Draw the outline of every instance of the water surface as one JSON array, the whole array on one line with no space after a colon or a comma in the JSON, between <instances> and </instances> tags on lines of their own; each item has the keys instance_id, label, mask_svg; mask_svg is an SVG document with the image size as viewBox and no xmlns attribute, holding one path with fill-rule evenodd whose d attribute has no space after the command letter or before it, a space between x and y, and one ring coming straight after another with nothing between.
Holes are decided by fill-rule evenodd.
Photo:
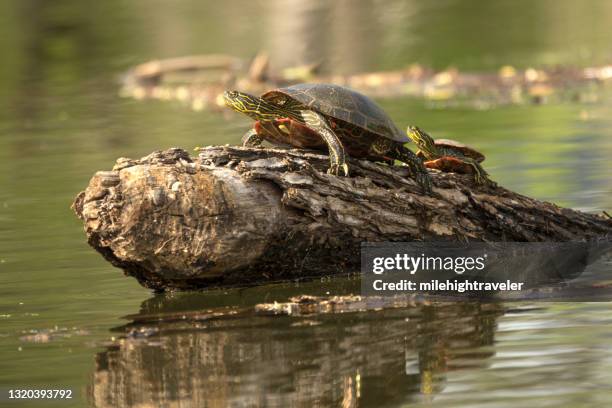
<instances>
[{"instance_id":1,"label":"water surface","mask_svg":"<svg viewBox=\"0 0 612 408\"><path fill-rule=\"evenodd\" d=\"M151 59L199 53L226 53L246 58L265 48L279 67L321 60L326 71L344 73L401 68L415 61L441 69L451 65L466 70L494 70L506 64L522 67L556 64L592 65L610 62L612 3L605 1L345 1L210 1L110 0L102 2L23 0L0 2L0 338L0 388L17 387L74 388L78 398L68 405L134 406L151 400L196 401L196 405L277 406L325 406L358 401L361 406L400 406L410 402L446 406L544 406L599 406L611 404L610 304L504 305L492 310L476 305L434 306L317 317L250 316L199 323L134 326L154 335L143 340L130 332L133 315L179 311L191 313L216 307L248 308L260 301L283 300L296 293L322 293L337 289L319 283L297 288L288 286L156 297L109 265L86 244L81 225L68 206L96 170L109 169L119 156L141 157L157 149L237 142L249 124L242 116L192 112L179 105L155 101L142 102L118 98L118 77L131 65ZM379 101L401 128L414 123L441 137L455 137L485 151L487 168L496 181L513 190L561 205L595 212L612 208L612 109L608 98L599 103L501 107L483 111L464 108L434 109L423 101L407 99Z\"/></svg>"}]
</instances>

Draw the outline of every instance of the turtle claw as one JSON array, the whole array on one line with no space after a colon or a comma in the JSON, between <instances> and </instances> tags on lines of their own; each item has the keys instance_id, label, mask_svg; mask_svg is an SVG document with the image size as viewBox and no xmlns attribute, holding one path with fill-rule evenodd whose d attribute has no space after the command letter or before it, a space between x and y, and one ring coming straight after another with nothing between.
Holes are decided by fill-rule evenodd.
<instances>
[{"instance_id":1,"label":"turtle claw","mask_svg":"<svg viewBox=\"0 0 612 408\"><path fill-rule=\"evenodd\" d=\"M488 178L484 178L482 181L482 185L489 187L497 187L498 185L495 181L491 180Z\"/></svg>"},{"instance_id":2,"label":"turtle claw","mask_svg":"<svg viewBox=\"0 0 612 408\"><path fill-rule=\"evenodd\" d=\"M346 163L342 165L341 168L343 171L345 177L348 177L349 175L349 168L347 164Z\"/></svg>"},{"instance_id":3,"label":"turtle claw","mask_svg":"<svg viewBox=\"0 0 612 408\"><path fill-rule=\"evenodd\" d=\"M428 172L421 162L420 160L416 162L412 162L408 163L408 168L411 175L426 195L431 195L433 191L433 187L432 180Z\"/></svg>"},{"instance_id":4,"label":"turtle claw","mask_svg":"<svg viewBox=\"0 0 612 408\"><path fill-rule=\"evenodd\" d=\"M342 164L335 163L331 165L331 167L327 170L327 174L338 176L342 175L348 178L349 174L349 168L347 164L346 163Z\"/></svg>"},{"instance_id":5,"label":"turtle claw","mask_svg":"<svg viewBox=\"0 0 612 408\"><path fill-rule=\"evenodd\" d=\"M497 186L497 183L489 179L486 175L484 177L480 172L476 172L474 175L474 180L477 185L479 185L487 187L493 187Z\"/></svg>"}]
</instances>

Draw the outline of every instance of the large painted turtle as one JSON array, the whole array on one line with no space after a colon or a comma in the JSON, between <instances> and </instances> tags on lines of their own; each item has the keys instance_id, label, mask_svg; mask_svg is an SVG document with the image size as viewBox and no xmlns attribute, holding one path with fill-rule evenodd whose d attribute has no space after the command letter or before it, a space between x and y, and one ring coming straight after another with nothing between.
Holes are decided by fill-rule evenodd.
<instances>
[{"instance_id":1,"label":"large painted turtle","mask_svg":"<svg viewBox=\"0 0 612 408\"><path fill-rule=\"evenodd\" d=\"M259 97L236 91L225 91L224 96L225 104L234 110L245 114L255 120L254 127L244 135L242 140L244 146L257 146L265 140L271 143L323 150L329 149L330 167L327 173L348 176L347 154L353 157L390 162L397 160L407 164L414 178L426 193L431 193L431 179L421 160L410 150L403 145L410 140L395 125L385 112L372 99L345 87L329 84L300 84L272 90Z\"/></svg>"},{"instance_id":2,"label":"large painted turtle","mask_svg":"<svg viewBox=\"0 0 612 408\"><path fill-rule=\"evenodd\" d=\"M424 159L424 167L436 169L447 172L454 172L468 174L473 174L477 184L496 184L488 178L488 174L480 164L486 158L483 154L472 148L459 142L448 139L435 139L419 128L411 125L407 130L408 137L418 146L417 156Z\"/></svg>"}]
</instances>

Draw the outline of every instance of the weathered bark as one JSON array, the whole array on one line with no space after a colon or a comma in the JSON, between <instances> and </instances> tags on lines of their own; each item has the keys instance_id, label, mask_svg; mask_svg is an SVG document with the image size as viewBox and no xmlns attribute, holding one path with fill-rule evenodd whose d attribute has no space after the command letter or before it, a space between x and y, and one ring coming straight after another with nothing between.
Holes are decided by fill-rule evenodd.
<instances>
[{"instance_id":1,"label":"weathered bark","mask_svg":"<svg viewBox=\"0 0 612 408\"><path fill-rule=\"evenodd\" d=\"M195 160L180 148L157 152L139 160L119 159L113 170L96 173L85 191L79 194L74 204L77 215L84 221L89 243L112 263L138 279L145 286L156 289L185 288L251 283L298 278L358 269L360 245L363 241L466 240L487 241L559 241L592 240L612 233L612 220L603 216L582 213L523 196L500 187L476 186L468 176L432 171L434 195L424 196L405 167L391 167L363 160L350 160L351 178L327 175L328 156L301 150L262 149L224 146L204 148Z\"/></svg>"}]
</instances>

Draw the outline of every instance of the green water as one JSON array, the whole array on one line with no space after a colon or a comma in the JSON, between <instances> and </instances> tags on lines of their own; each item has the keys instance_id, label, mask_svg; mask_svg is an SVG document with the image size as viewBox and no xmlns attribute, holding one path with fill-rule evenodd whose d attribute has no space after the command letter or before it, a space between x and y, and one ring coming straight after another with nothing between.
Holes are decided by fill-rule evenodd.
<instances>
[{"instance_id":1,"label":"green water","mask_svg":"<svg viewBox=\"0 0 612 408\"><path fill-rule=\"evenodd\" d=\"M401 406L410 402L443 406L609 406L612 402L612 364L610 303L515 305L484 311L477 306L431 307L306 318L249 316L215 322L136 326L160 332L145 341L134 336L121 343L110 341L130 331L128 315L195 311L220 307L249 307L259 302L281 300L298 293L322 293L336 289L320 283L298 288L279 286L211 294L185 294L156 297L112 267L86 245L81 225L68 207L96 170L111 168L117 156L140 157L157 149L237 142L249 123L242 117L190 111L175 103L143 102L118 98L118 78L129 66L151 59L199 53L224 53L245 57L266 48L279 67L321 60L326 71L343 73L400 68L415 61L441 69L450 65L467 70L494 70L506 63L521 67L555 64L595 65L611 61L612 3L608 1L335 1L145 1L7 0L0 3L0 388L72 388L76 399L57 406L135 406L153 401L193 401L194 406L338 406L345 400L363 406ZM400 127L415 123L437 136L456 137L485 151L487 168L493 178L506 187L534 197L593 212L612 209L612 103L605 98L601 103L503 107L484 111L465 109L432 109L421 100L380 100ZM44 406L31 401L8 406ZM344 293L358 290L342 284Z\"/></svg>"}]
</instances>

